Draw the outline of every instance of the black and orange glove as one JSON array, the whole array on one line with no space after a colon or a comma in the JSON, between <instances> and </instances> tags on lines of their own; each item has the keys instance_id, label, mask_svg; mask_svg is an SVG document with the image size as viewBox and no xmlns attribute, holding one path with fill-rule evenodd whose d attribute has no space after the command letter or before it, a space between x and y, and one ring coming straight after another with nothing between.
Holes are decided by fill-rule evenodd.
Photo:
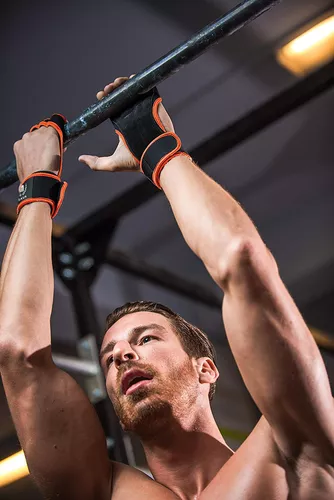
<instances>
[{"instance_id":1,"label":"black and orange glove","mask_svg":"<svg viewBox=\"0 0 334 500\"><path fill-rule=\"evenodd\" d=\"M19 188L19 193L17 211L18 215L23 206L35 202L42 201L48 203L51 209L51 217L54 218L57 214L62 204L67 186L67 182L61 181L61 177L63 162L63 142L64 128L66 120L61 114L53 114L50 119L46 119L35 125L29 130L31 132L42 127L51 127L55 129L59 135L60 147L60 165L58 174L48 171L36 171L24 179Z\"/></svg>"},{"instance_id":2,"label":"black and orange glove","mask_svg":"<svg viewBox=\"0 0 334 500\"><path fill-rule=\"evenodd\" d=\"M140 165L141 170L160 190L161 187L159 179L161 171L167 163L173 158L180 155L185 155L189 156L182 148L181 139L173 132L167 132L158 115L158 107L162 99L155 87L137 100L135 104L116 118L111 120L115 128L115 132L122 138L127 147Z\"/></svg>"}]
</instances>

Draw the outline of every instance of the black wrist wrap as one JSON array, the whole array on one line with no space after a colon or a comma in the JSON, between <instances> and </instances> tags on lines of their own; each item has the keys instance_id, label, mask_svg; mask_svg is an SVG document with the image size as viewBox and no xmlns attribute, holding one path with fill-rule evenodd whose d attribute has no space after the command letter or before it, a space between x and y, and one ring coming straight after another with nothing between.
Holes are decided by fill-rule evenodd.
<instances>
[{"instance_id":1,"label":"black wrist wrap","mask_svg":"<svg viewBox=\"0 0 334 500\"><path fill-rule=\"evenodd\" d=\"M51 209L51 217L54 218L57 214L62 203L67 186L67 182L62 182L58 176L53 174L49 171L37 171L23 181L19 188L19 192L17 214L24 205L34 202L45 202L49 204Z\"/></svg>"},{"instance_id":2,"label":"black wrist wrap","mask_svg":"<svg viewBox=\"0 0 334 500\"><path fill-rule=\"evenodd\" d=\"M130 108L126 110L119 116L112 120L116 133L121 137L136 160L140 165L141 171L161 190L159 179L162 170L166 163L176 156L181 155L188 155L181 147L181 140L175 133L166 131L158 115L158 107L162 100L156 88L139 97L136 103Z\"/></svg>"},{"instance_id":3,"label":"black wrist wrap","mask_svg":"<svg viewBox=\"0 0 334 500\"><path fill-rule=\"evenodd\" d=\"M61 181L63 149L63 139L64 127L66 120L62 115L56 114L49 119L44 120L30 129L31 132L38 129L43 126L55 128L59 136L60 146L60 166L58 175L50 171L36 171L22 181L19 187L19 193L17 211L18 215L23 206L35 202L47 202L50 206L52 219L56 216L62 204L67 186L66 182Z\"/></svg>"}]
</instances>

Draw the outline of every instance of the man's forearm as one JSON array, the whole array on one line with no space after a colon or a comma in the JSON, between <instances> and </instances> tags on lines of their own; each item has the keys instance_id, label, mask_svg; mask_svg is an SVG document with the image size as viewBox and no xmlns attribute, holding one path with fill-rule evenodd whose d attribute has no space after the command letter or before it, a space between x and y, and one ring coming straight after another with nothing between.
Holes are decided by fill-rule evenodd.
<instances>
[{"instance_id":1,"label":"man's forearm","mask_svg":"<svg viewBox=\"0 0 334 500\"><path fill-rule=\"evenodd\" d=\"M44 203L34 203L24 207L21 211L9 241L2 265L0 284L0 342L13 341L21 349L39 349L50 344L50 330L49 326L52 307L54 283L51 252L51 239L52 223L49 204Z\"/></svg>"},{"instance_id":2,"label":"man's forearm","mask_svg":"<svg viewBox=\"0 0 334 500\"><path fill-rule=\"evenodd\" d=\"M179 156L170 161L162 171L160 178L161 185L169 201L178 224L187 243L197 256L201 259L212 276L215 280L219 279L219 274L233 242L243 238L261 241L258 233L253 223L241 207L226 191L185 156Z\"/></svg>"}]
</instances>

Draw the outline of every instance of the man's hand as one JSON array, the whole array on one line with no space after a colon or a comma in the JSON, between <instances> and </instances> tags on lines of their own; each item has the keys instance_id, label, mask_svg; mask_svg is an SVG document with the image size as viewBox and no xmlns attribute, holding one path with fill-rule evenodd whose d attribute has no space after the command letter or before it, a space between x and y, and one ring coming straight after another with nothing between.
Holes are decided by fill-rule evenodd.
<instances>
[{"instance_id":1,"label":"man's hand","mask_svg":"<svg viewBox=\"0 0 334 500\"><path fill-rule=\"evenodd\" d=\"M106 157L102 157L86 155L81 155L78 160L85 163L93 170L116 172L124 171L139 172L140 170L139 162L135 159L120 137L118 145L113 155ZM96 96L98 100L100 100L110 94L114 90L128 80L128 77L118 77L111 83L105 86L103 90L99 91ZM160 102L158 109L158 113L161 121L167 132L174 132L174 128L172 122L163 105Z\"/></svg>"},{"instance_id":2,"label":"man's hand","mask_svg":"<svg viewBox=\"0 0 334 500\"><path fill-rule=\"evenodd\" d=\"M60 165L60 150L59 137L55 129L51 127L41 127L40 129L24 134L21 140L17 141L14 145L14 152L16 159L17 167L17 171L20 183L22 183L24 179L34 172L41 170L47 170L56 174L58 173Z\"/></svg>"}]
</instances>

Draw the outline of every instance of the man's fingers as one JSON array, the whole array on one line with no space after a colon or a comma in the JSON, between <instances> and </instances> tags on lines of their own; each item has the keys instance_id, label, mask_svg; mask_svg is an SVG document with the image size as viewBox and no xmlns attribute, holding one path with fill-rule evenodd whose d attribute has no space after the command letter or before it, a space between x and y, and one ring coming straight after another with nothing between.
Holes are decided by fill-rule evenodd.
<instances>
[{"instance_id":1,"label":"man's fingers","mask_svg":"<svg viewBox=\"0 0 334 500\"><path fill-rule=\"evenodd\" d=\"M114 80L114 84L118 85L117 86L123 83L129 79L129 77L118 77Z\"/></svg>"},{"instance_id":2,"label":"man's fingers","mask_svg":"<svg viewBox=\"0 0 334 500\"><path fill-rule=\"evenodd\" d=\"M107 84L104 88L104 92L107 96L113 89L117 88L128 80L128 77L119 77L115 79L114 82Z\"/></svg>"},{"instance_id":3,"label":"man's fingers","mask_svg":"<svg viewBox=\"0 0 334 500\"><path fill-rule=\"evenodd\" d=\"M97 99L100 100L105 96L104 91L99 91L96 95Z\"/></svg>"},{"instance_id":4,"label":"man's fingers","mask_svg":"<svg viewBox=\"0 0 334 500\"><path fill-rule=\"evenodd\" d=\"M96 95L97 99L100 100L104 97L106 96L115 89L117 88L124 83L130 78L127 77L118 77L112 82L106 85L103 90L99 91Z\"/></svg>"}]
</instances>

